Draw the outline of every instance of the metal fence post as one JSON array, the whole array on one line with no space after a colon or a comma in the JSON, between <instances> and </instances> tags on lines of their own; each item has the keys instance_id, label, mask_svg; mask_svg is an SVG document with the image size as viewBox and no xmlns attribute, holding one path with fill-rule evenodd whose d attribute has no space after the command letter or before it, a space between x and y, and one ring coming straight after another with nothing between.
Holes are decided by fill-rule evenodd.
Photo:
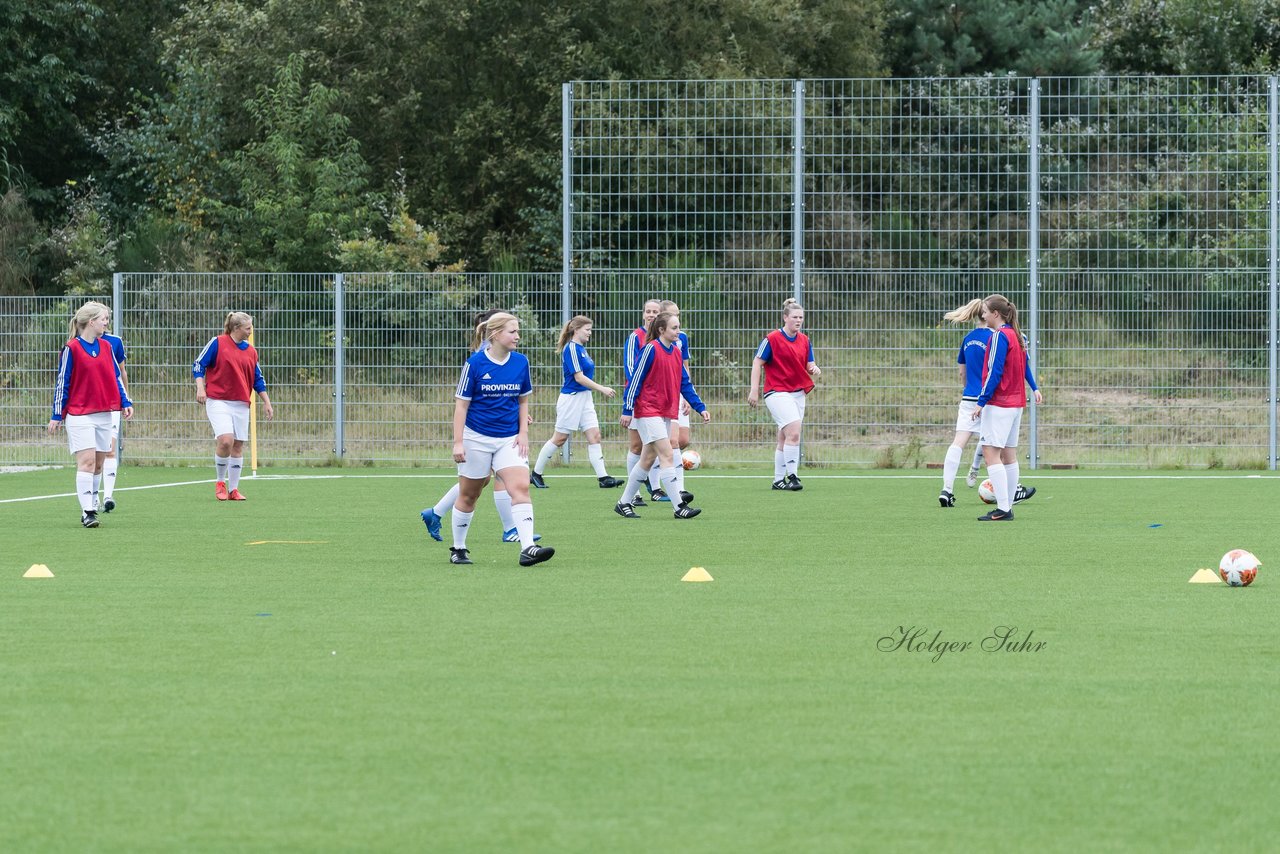
<instances>
[{"instance_id":1,"label":"metal fence post","mask_svg":"<svg viewBox=\"0 0 1280 854\"><path fill-rule=\"evenodd\" d=\"M112 310L111 319L113 333L122 339L124 338L122 318L124 313L123 290L123 273L116 272L112 274ZM116 434L116 452L117 466L124 461L125 419L119 418L119 427Z\"/></svg>"},{"instance_id":2,"label":"metal fence post","mask_svg":"<svg viewBox=\"0 0 1280 854\"><path fill-rule=\"evenodd\" d=\"M1027 322L1029 349L1028 358L1034 367L1038 351L1039 275L1039 241L1040 233L1039 210L1040 165L1039 160L1040 136L1040 78L1033 78L1029 85L1028 220L1028 262L1029 282L1028 289ZM1038 468L1038 410L1033 399L1030 403L1028 444L1029 469Z\"/></svg>"},{"instance_id":3,"label":"metal fence post","mask_svg":"<svg viewBox=\"0 0 1280 854\"><path fill-rule=\"evenodd\" d=\"M1274 471L1277 467L1277 363L1278 341L1277 314L1278 258L1280 219L1280 148L1278 144L1280 105L1280 78L1273 76L1268 79L1269 98L1268 135L1268 294L1268 410L1269 438L1268 469Z\"/></svg>"},{"instance_id":4,"label":"metal fence post","mask_svg":"<svg viewBox=\"0 0 1280 854\"><path fill-rule=\"evenodd\" d=\"M803 80L796 80L793 84L793 145L792 232L792 279L793 297L799 302L803 302L804 238L805 143L804 138L805 85Z\"/></svg>"},{"instance_id":5,"label":"metal fence post","mask_svg":"<svg viewBox=\"0 0 1280 854\"><path fill-rule=\"evenodd\" d=\"M334 429L335 440L334 454L337 459L342 460L345 450L345 442L344 429L345 425L344 398L345 369L344 274L338 272L334 277Z\"/></svg>"},{"instance_id":6,"label":"metal fence post","mask_svg":"<svg viewBox=\"0 0 1280 854\"><path fill-rule=\"evenodd\" d=\"M572 317L571 293L572 289L572 148L572 108L572 83L564 83L562 87L562 269L561 292L561 323L567 323ZM561 461L566 464L570 461L572 436L561 447Z\"/></svg>"}]
</instances>

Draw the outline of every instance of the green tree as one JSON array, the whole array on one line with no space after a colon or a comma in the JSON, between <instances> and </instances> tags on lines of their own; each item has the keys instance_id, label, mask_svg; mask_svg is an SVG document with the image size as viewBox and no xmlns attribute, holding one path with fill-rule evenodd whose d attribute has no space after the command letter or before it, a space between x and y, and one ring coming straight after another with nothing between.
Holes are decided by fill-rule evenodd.
<instances>
[{"instance_id":1,"label":"green tree","mask_svg":"<svg viewBox=\"0 0 1280 854\"><path fill-rule=\"evenodd\" d=\"M885 46L887 63L896 77L956 77L983 74L1034 76L1083 76L1097 72L1100 54L1088 44L1092 31L1085 5L1077 0L914 0L889 0Z\"/></svg>"},{"instance_id":2,"label":"green tree","mask_svg":"<svg viewBox=\"0 0 1280 854\"><path fill-rule=\"evenodd\" d=\"M1094 12L1096 28L1092 41L1101 54L1103 66L1111 73L1188 74L1236 74L1275 71L1280 64L1280 0L1098 0Z\"/></svg>"},{"instance_id":3,"label":"green tree","mask_svg":"<svg viewBox=\"0 0 1280 854\"><path fill-rule=\"evenodd\" d=\"M229 160L226 167L234 185L234 197L214 203L214 218L235 255L255 270L306 272L332 270L335 266L334 254L339 241L361 237L374 223L367 178L368 168L359 151L359 143L348 134L350 122L340 111L340 96L319 82L304 86L304 60L293 53L279 69L272 87L262 86L257 96L244 104L257 130L255 137Z\"/></svg>"}]
</instances>

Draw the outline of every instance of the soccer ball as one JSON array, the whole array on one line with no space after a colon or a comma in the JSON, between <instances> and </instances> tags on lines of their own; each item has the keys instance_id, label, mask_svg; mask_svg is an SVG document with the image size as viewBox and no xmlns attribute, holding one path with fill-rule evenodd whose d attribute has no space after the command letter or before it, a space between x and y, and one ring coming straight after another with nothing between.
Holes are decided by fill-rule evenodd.
<instances>
[{"instance_id":1,"label":"soccer ball","mask_svg":"<svg viewBox=\"0 0 1280 854\"><path fill-rule=\"evenodd\" d=\"M989 478L981 482L978 488L978 494L982 501L987 504L995 504L997 500L992 482Z\"/></svg>"},{"instance_id":2,"label":"soccer ball","mask_svg":"<svg viewBox=\"0 0 1280 854\"><path fill-rule=\"evenodd\" d=\"M1249 585L1255 580L1258 569L1261 565L1257 557L1248 551L1241 549L1233 549L1225 554L1220 561L1219 573L1221 577L1228 585L1240 587Z\"/></svg>"},{"instance_id":3,"label":"soccer ball","mask_svg":"<svg viewBox=\"0 0 1280 854\"><path fill-rule=\"evenodd\" d=\"M702 462L700 454L696 451L691 449L687 449L681 452L681 464L685 470L692 470L700 468Z\"/></svg>"}]
</instances>

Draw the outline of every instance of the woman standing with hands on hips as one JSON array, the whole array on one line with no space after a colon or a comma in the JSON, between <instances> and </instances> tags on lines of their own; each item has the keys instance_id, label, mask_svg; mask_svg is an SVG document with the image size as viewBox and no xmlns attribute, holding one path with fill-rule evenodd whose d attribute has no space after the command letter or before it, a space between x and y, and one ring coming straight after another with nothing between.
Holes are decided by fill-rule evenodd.
<instances>
[{"instance_id":1,"label":"woman standing with hands on hips","mask_svg":"<svg viewBox=\"0 0 1280 854\"><path fill-rule=\"evenodd\" d=\"M126 420L132 418L133 408L121 380L120 369L112 349L102 338L110 319L110 310L101 303L89 301L76 311L69 323L70 338L61 349L51 418L47 429L51 436L65 423L69 449L76 461L76 490L82 512L81 523L85 528L98 528L97 501L103 463L112 447L112 414L119 411Z\"/></svg>"},{"instance_id":2,"label":"woman standing with hands on hips","mask_svg":"<svg viewBox=\"0 0 1280 854\"><path fill-rule=\"evenodd\" d=\"M247 499L237 490L243 467L243 446L248 437L251 393L256 392L263 405L265 419L272 420L274 413L255 349L248 341L253 332L253 317L244 312L232 311L226 315L223 334L213 337L200 352L193 364L196 400L204 406L215 436L215 496L217 500L243 501Z\"/></svg>"},{"instance_id":3,"label":"woman standing with hands on hips","mask_svg":"<svg viewBox=\"0 0 1280 854\"><path fill-rule=\"evenodd\" d=\"M454 544L450 549L450 563L457 565L472 564L465 541L477 501L492 472L500 477L511 497L513 517L521 545L519 564L526 567L548 560L555 554L554 548L535 545L533 509L529 497L528 440L528 399L532 389L529 360L518 351L520 322L513 314L498 312L476 327L472 348L478 350L464 364L455 394L455 410L453 422L453 460L458 464L459 492L451 517ZM479 346L487 339L488 348Z\"/></svg>"},{"instance_id":4,"label":"woman standing with hands on hips","mask_svg":"<svg viewBox=\"0 0 1280 854\"><path fill-rule=\"evenodd\" d=\"M822 374L815 362L811 343L806 335L800 331L805 318L804 309L795 299L786 299L782 309L782 327L769 333L761 343L753 359L749 391L747 401L752 408L758 406L761 371L765 373L764 402L778 429L772 490L798 491L804 488L798 478L802 425L808 393L815 387L813 380Z\"/></svg>"},{"instance_id":5,"label":"woman standing with hands on hips","mask_svg":"<svg viewBox=\"0 0 1280 854\"><path fill-rule=\"evenodd\" d=\"M640 459L631 469L623 496L613 510L625 518L638 518L632 503L656 458L660 464L661 482L675 504L675 495L680 498L673 515L677 520L696 517L702 510L690 506L693 496L680 490L670 435L671 422L676 418L682 396L701 414L704 423L710 422L710 414L694 388L683 365L683 357L678 345L680 326L678 314L661 313L652 322L647 331L648 340L625 392L621 420L623 426L634 426L643 443Z\"/></svg>"},{"instance_id":6,"label":"woman standing with hands on hips","mask_svg":"<svg viewBox=\"0 0 1280 854\"><path fill-rule=\"evenodd\" d=\"M616 395L615 389L594 382L595 365L585 349L592 335L593 327L592 319L584 315L577 315L564 325L557 344L561 351L564 381L557 402L554 435L543 445L529 478L536 488L548 488L543 478L543 471L555 452L564 445L571 433L582 432L588 444L588 458L596 475L600 488L612 488L622 486L625 481L609 476L604 464L598 418L594 405L593 390L610 400Z\"/></svg>"}]
</instances>

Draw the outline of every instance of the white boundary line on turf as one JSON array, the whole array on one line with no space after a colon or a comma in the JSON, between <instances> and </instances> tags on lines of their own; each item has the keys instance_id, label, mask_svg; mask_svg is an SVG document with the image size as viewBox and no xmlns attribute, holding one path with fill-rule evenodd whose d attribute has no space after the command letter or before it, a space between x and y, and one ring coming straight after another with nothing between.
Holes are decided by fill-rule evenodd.
<instances>
[{"instance_id":1,"label":"white boundary line on turf","mask_svg":"<svg viewBox=\"0 0 1280 854\"><path fill-rule=\"evenodd\" d=\"M1280 477L1257 474L1219 474L1209 475L1187 474L1173 475L1151 474L1147 475L1111 474L1047 474L1038 470L1029 470L1036 479L1103 480L1199 480L1280 479ZM246 478L249 482L276 480L376 479L441 479L456 480L456 474L384 474L263 475ZM819 475L806 474L805 480L937 480L939 475L870 474ZM135 491L207 484L215 482L212 478L197 480L116 488L117 492ZM75 497L77 493L60 493L45 495L0 499L0 505L50 499ZM729 475L701 474L695 479L764 480L767 476L757 474ZM568 479L595 480L595 475L557 475L556 477Z\"/></svg>"}]
</instances>

